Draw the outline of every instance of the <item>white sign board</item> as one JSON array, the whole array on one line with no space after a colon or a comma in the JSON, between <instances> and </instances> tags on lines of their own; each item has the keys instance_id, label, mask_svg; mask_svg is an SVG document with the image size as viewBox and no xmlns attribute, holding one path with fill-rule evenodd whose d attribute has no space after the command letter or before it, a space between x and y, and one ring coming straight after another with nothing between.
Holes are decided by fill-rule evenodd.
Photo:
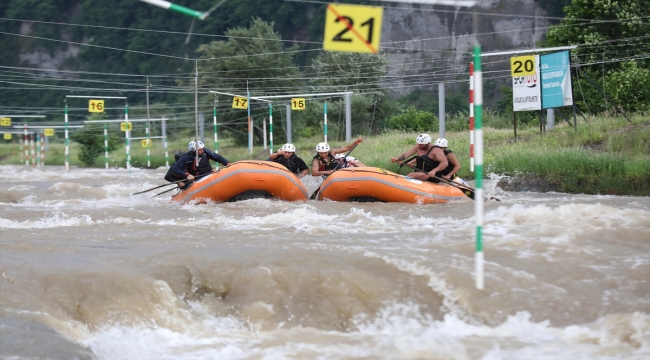
<instances>
[{"instance_id":1,"label":"white sign board","mask_svg":"<svg viewBox=\"0 0 650 360\"><path fill-rule=\"evenodd\" d=\"M539 55L535 55L535 74L529 75L512 77L513 85L513 111L524 111L541 110L541 82L539 62Z\"/></svg>"}]
</instances>

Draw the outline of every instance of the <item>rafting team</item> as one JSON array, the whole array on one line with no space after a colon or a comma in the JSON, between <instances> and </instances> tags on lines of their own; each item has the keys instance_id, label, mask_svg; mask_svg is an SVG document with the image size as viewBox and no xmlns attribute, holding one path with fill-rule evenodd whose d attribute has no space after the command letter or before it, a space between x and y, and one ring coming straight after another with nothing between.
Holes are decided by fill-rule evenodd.
<instances>
[{"instance_id":1,"label":"rafting team","mask_svg":"<svg viewBox=\"0 0 650 360\"><path fill-rule=\"evenodd\" d=\"M427 134L421 134L416 137L416 145L390 160L410 167L416 170L407 175L412 178L437 183L441 181L453 181L464 184L466 183L455 174L460 170L461 165L452 151L448 149L448 141L443 138L437 138L431 145L431 137ZM170 168L165 176L165 180L172 182L178 182L178 187L184 189L193 181L195 177L220 171L211 167L210 160L220 163L227 167L232 165L227 159L213 151L207 149L201 141L191 141L188 145L188 152L175 154L176 161ZM328 176L338 169L352 167L366 167L363 163L355 158L344 154L351 151L358 144L364 140L360 138L345 147L332 149L328 144L324 142L317 144L311 166L311 176ZM270 155L267 161L271 161L281 164L301 179L308 174L309 169L304 161L296 155L296 147L290 143L286 143L276 152Z\"/></svg>"}]
</instances>

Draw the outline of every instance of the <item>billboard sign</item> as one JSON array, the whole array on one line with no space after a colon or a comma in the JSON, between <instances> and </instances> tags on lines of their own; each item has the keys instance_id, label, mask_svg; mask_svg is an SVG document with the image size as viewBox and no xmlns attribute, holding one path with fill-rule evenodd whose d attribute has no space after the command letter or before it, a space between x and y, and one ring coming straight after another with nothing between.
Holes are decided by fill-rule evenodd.
<instances>
[{"instance_id":1,"label":"billboard sign","mask_svg":"<svg viewBox=\"0 0 650 360\"><path fill-rule=\"evenodd\" d=\"M542 105L544 109L573 105L573 95L570 68L569 51L563 51L540 56L541 74L541 83Z\"/></svg>"},{"instance_id":2,"label":"billboard sign","mask_svg":"<svg viewBox=\"0 0 650 360\"><path fill-rule=\"evenodd\" d=\"M540 110L542 105L541 100L540 86L539 65L539 56L534 54L534 66L532 66L532 71L529 75L512 76L513 86L513 111L525 111ZM523 58L525 57L516 57L511 59L511 65L513 73L517 68L517 64L521 63L523 64L531 60L531 56L526 56L521 62L519 58Z\"/></svg>"}]
</instances>

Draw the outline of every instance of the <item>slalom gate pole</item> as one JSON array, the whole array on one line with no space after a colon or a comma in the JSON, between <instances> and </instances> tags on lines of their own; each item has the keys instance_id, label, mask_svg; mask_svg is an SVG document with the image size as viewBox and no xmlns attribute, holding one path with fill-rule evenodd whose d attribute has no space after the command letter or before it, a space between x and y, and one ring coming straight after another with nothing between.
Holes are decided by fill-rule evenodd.
<instances>
[{"instance_id":1,"label":"slalom gate pole","mask_svg":"<svg viewBox=\"0 0 650 360\"><path fill-rule=\"evenodd\" d=\"M482 107L483 103L482 84L481 51L480 45L477 42L474 47L474 61L475 71L474 75L475 85L475 90L476 142L476 169L475 173L476 177L475 198L476 237L475 267L476 277L476 289L484 289L484 257L482 241L482 237L484 221L483 179L483 142L482 119Z\"/></svg>"},{"instance_id":2,"label":"slalom gate pole","mask_svg":"<svg viewBox=\"0 0 650 360\"><path fill-rule=\"evenodd\" d=\"M125 118L126 128L125 134L126 154L126 169L130 171L130 164L131 160L130 153L130 135L128 117L128 104L125 104L124 110L125 114Z\"/></svg>"},{"instance_id":3,"label":"slalom gate pole","mask_svg":"<svg viewBox=\"0 0 650 360\"><path fill-rule=\"evenodd\" d=\"M272 154L273 152L273 121L272 114L273 110L272 107L272 103L269 103L269 142L270 146L269 149L270 153L268 154Z\"/></svg>"},{"instance_id":4,"label":"slalom gate pole","mask_svg":"<svg viewBox=\"0 0 650 360\"><path fill-rule=\"evenodd\" d=\"M215 96L215 105L213 109L213 122L214 130L213 128L214 134L214 150L218 155L218 146L217 127L217 110L218 100L216 94Z\"/></svg>"},{"instance_id":5,"label":"slalom gate pole","mask_svg":"<svg viewBox=\"0 0 650 360\"><path fill-rule=\"evenodd\" d=\"M41 166L45 167L45 136L46 135L42 134L40 139L41 141L41 145L40 149L41 153Z\"/></svg>"},{"instance_id":6,"label":"slalom gate pole","mask_svg":"<svg viewBox=\"0 0 650 360\"><path fill-rule=\"evenodd\" d=\"M328 103L324 102L324 142L327 143L328 130L327 119L327 104Z\"/></svg>"},{"instance_id":7,"label":"slalom gate pole","mask_svg":"<svg viewBox=\"0 0 650 360\"><path fill-rule=\"evenodd\" d=\"M104 140L105 160L105 168L108 169L109 169L109 159L108 152L109 154L108 140L107 123L104 123Z\"/></svg>"},{"instance_id":8,"label":"slalom gate pole","mask_svg":"<svg viewBox=\"0 0 650 360\"><path fill-rule=\"evenodd\" d=\"M475 163L474 154L474 129L475 125L474 112L474 63L470 62L469 68L470 76L469 102L469 118L470 140L470 171L474 172Z\"/></svg>"},{"instance_id":9,"label":"slalom gate pole","mask_svg":"<svg viewBox=\"0 0 650 360\"><path fill-rule=\"evenodd\" d=\"M68 171L69 169L69 140L68 119L68 110L67 97L65 100L64 118L65 126L65 170Z\"/></svg>"},{"instance_id":10,"label":"slalom gate pole","mask_svg":"<svg viewBox=\"0 0 650 360\"><path fill-rule=\"evenodd\" d=\"M41 141L40 134L37 132L35 136L36 136L36 167L40 168L41 166Z\"/></svg>"},{"instance_id":11,"label":"slalom gate pole","mask_svg":"<svg viewBox=\"0 0 650 360\"><path fill-rule=\"evenodd\" d=\"M28 125L24 124L24 145L25 161L25 165L28 166L29 164L29 148L28 139L27 126Z\"/></svg>"}]
</instances>

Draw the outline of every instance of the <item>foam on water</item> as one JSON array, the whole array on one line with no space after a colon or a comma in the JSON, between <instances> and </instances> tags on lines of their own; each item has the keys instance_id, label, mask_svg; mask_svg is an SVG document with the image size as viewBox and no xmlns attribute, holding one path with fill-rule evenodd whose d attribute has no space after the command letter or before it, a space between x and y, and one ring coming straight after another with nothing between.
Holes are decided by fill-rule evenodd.
<instances>
[{"instance_id":1,"label":"foam on water","mask_svg":"<svg viewBox=\"0 0 650 360\"><path fill-rule=\"evenodd\" d=\"M361 315L353 320L359 330L350 332L328 331L299 327L287 329L260 331L251 325L231 317L214 317L204 312L191 327L180 331L154 326L145 327L111 326L96 332L83 342L101 359L120 358L159 358L163 359L216 358L241 359L307 358L330 359L350 358L413 359L431 358L436 359L526 359L646 359L650 348L650 315L639 313L608 315L593 323L579 326L554 327L547 321L534 322L528 312L520 312L507 318L503 323L493 326L469 323L449 313L441 321L422 315L420 305L409 303L386 306L370 321ZM200 310L200 305L195 304L194 311Z\"/></svg>"}]
</instances>

